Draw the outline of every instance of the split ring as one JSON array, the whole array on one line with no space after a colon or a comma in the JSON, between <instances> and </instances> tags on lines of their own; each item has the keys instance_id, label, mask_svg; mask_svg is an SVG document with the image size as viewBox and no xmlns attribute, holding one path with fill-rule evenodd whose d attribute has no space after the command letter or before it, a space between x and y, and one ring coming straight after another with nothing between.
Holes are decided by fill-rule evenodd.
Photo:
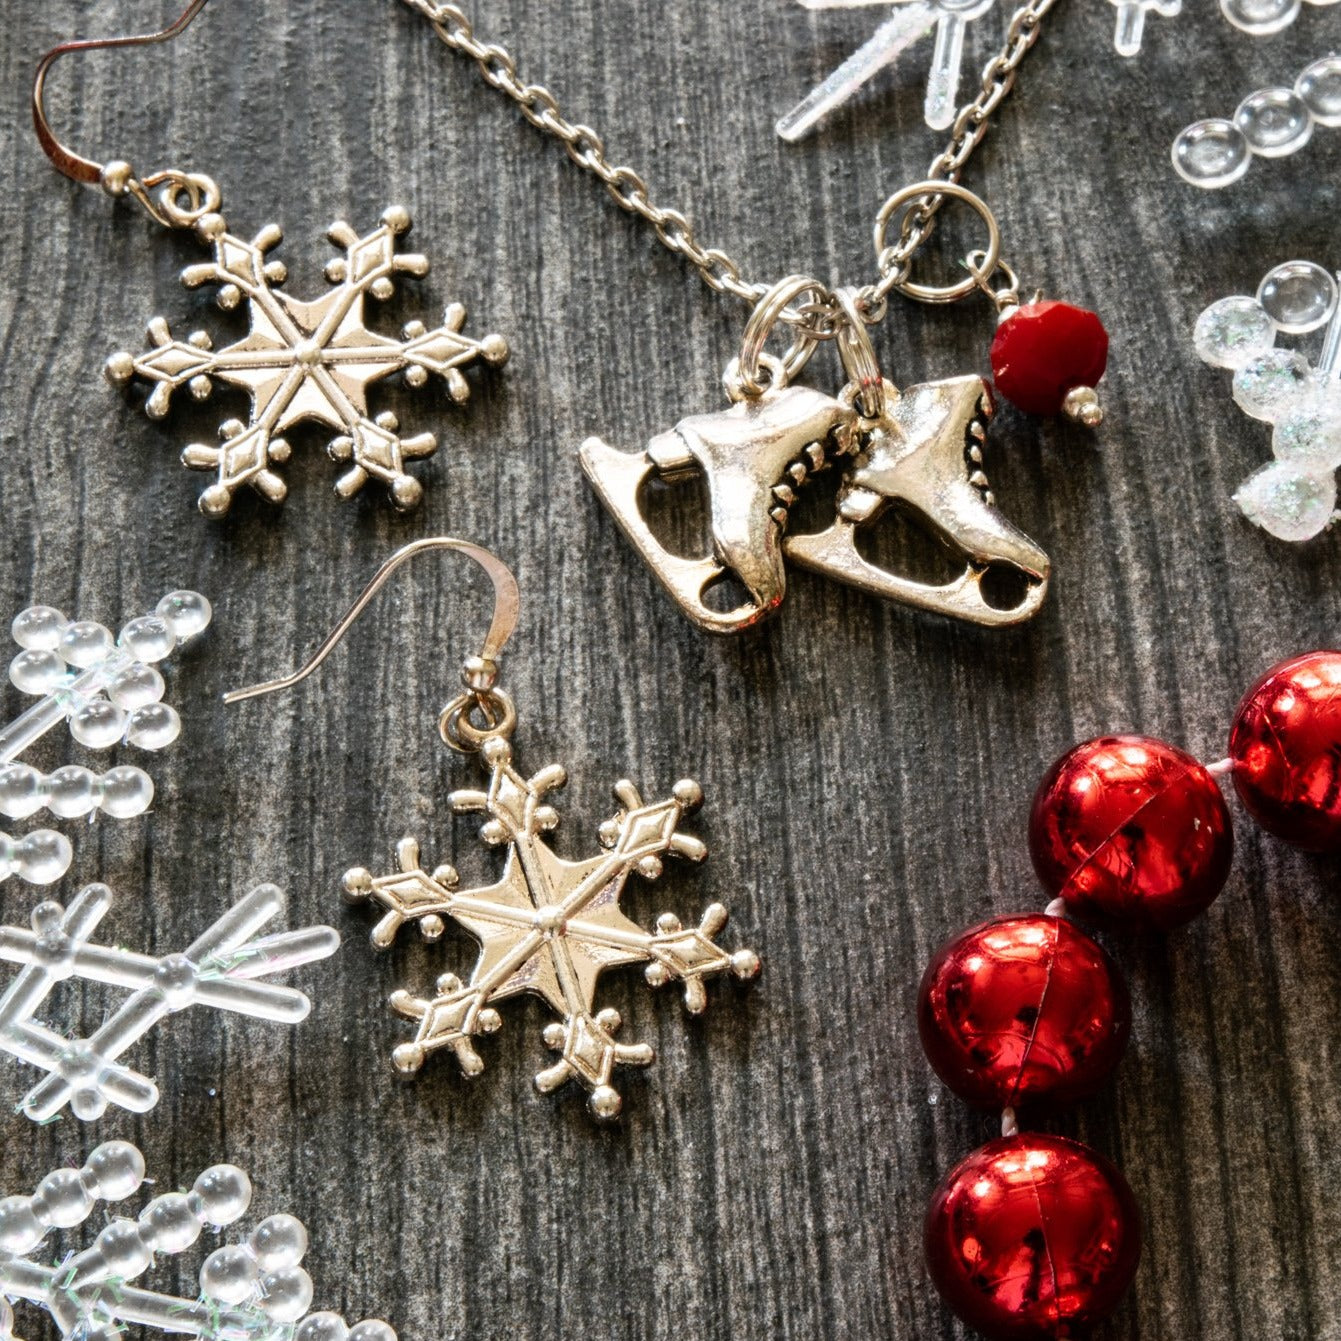
<instances>
[{"instance_id":1,"label":"split ring","mask_svg":"<svg viewBox=\"0 0 1341 1341\"><path fill-rule=\"evenodd\" d=\"M863 417L873 420L883 419L886 407L885 385L865 321L858 302L858 290L847 288L836 289L834 296L845 319L838 332L837 339L840 358L846 376L855 386Z\"/></svg>"},{"instance_id":2,"label":"split ring","mask_svg":"<svg viewBox=\"0 0 1341 1341\"><path fill-rule=\"evenodd\" d=\"M905 187L891 195L880 209L874 228L874 239L877 255L884 257L890 249L886 239L890 224L898 216L901 235L909 215L918 203L936 196L950 197L967 203L985 223L987 230L987 246L979 251L982 261L978 275L972 275L954 284L941 286L920 284L906 278L892 286L910 299L933 304L944 304L969 296L980 287L979 275L985 279L995 272L1000 260L1001 236L996 218L985 202L971 190L956 182L928 179Z\"/></svg>"},{"instance_id":3,"label":"split ring","mask_svg":"<svg viewBox=\"0 0 1341 1341\"><path fill-rule=\"evenodd\" d=\"M784 278L771 287L757 303L747 323L735 372L735 379L744 395L757 398L770 385L778 385L778 381L766 382L759 377L765 344L791 303L809 293L826 305L830 295L826 287L812 277L796 274ZM791 343L779 360L783 375L783 385L790 383L807 364L819 341L802 326L798 326Z\"/></svg>"}]
</instances>

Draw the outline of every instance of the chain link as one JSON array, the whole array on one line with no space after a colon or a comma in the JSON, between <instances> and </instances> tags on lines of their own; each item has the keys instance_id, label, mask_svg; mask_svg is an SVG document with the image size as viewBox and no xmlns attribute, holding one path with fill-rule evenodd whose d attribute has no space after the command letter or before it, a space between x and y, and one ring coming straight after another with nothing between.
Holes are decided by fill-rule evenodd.
<instances>
[{"instance_id":1,"label":"chain link","mask_svg":"<svg viewBox=\"0 0 1341 1341\"><path fill-rule=\"evenodd\" d=\"M754 308L773 286L745 279L738 262L723 250L701 244L689 219L677 210L656 204L644 178L632 167L612 163L600 136L592 127L567 120L554 95L544 86L524 82L512 56L503 46L483 41L460 6L435 0L403 0L427 19L447 48L474 60L484 81L511 99L532 125L561 142L573 163L599 179L620 209L646 220L666 249L687 259L712 291L729 294ZM947 144L931 163L928 181L958 182L965 166L989 130L989 119L1013 89L1018 68L1040 35L1040 23L1058 0L1027 0L1012 16L1004 48L985 66L979 94L958 112ZM857 291L854 304L868 325L884 319L888 295L908 282L912 258L934 232L936 216L948 197L931 191L905 211L897 243L887 246L877 242L879 279ZM803 329L809 339L831 339L844 322L834 295L819 287L826 299L786 308L777 319Z\"/></svg>"}]
</instances>

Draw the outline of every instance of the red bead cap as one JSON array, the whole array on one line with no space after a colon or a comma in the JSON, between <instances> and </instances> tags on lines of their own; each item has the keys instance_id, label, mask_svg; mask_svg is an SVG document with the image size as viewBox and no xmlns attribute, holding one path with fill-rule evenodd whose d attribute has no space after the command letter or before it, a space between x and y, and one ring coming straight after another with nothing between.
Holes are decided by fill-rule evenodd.
<instances>
[{"instance_id":1,"label":"red bead cap","mask_svg":"<svg viewBox=\"0 0 1341 1341\"><path fill-rule=\"evenodd\" d=\"M1128 990L1116 965L1095 941L1066 920L1040 913L998 917L968 930L945 945L932 960L922 981L918 1006L919 1029L924 1049L935 1071L956 1094L973 1104L1000 1109L1040 1101L1063 1103L1089 1097L1102 1086L1123 1055L1130 1034L1131 1012Z\"/></svg>"},{"instance_id":2,"label":"red bead cap","mask_svg":"<svg viewBox=\"0 0 1341 1341\"><path fill-rule=\"evenodd\" d=\"M1191 920L1215 900L1228 878L1233 852L1232 822L1219 786L1205 767L1188 754L1165 742L1140 736L1107 736L1079 744L1057 761L1039 786L1030 815L1028 842L1035 867L1043 886L1077 913L1168 931Z\"/></svg>"},{"instance_id":3,"label":"red bead cap","mask_svg":"<svg viewBox=\"0 0 1341 1341\"><path fill-rule=\"evenodd\" d=\"M1140 1254L1140 1216L1131 1189L1116 1167L1082 1144L1064 1138L1024 1133L988 1143L954 1168L933 1196L925 1229L925 1249L932 1276L942 1297L961 1319L993 1341L1057 1341L1075 1336L1112 1314L1134 1277Z\"/></svg>"},{"instance_id":4,"label":"red bead cap","mask_svg":"<svg viewBox=\"0 0 1341 1341\"><path fill-rule=\"evenodd\" d=\"M1250 689L1237 710L1231 731L1229 752L1234 764L1233 779L1243 804L1266 831L1307 850L1341 854L1341 651L1317 651L1292 658L1272 668Z\"/></svg>"},{"instance_id":5,"label":"red bead cap","mask_svg":"<svg viewBox=\"0 0 1341 1341\"><path fill-rule=\"evenodd\" d=\"M1102 418L1096 397L1081 397L1080 391L1093 391L1106 371L1109 337L1097 314L1059 301L1039 301L1010 309L997 328L990 354L994 381L1001 395L1026 413L1051 415L1066 411L1092 427Z\"/></svg>"}]
</instances>

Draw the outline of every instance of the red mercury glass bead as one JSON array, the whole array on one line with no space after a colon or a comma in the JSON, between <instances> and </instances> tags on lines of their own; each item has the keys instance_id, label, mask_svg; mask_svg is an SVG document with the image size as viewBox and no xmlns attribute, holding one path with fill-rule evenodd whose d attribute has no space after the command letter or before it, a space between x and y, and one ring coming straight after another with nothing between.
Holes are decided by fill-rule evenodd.
<instances>
[{"instance_id":1,"label":"red mercury glass bead","mask_svg":"<svg viewBox=\"0 0 1341 1341\"><path fill-rule=\"evenodd\" d=\"M1232 726L1229 748L1235 785L1245 807L1266 831L1310 851L1341 853L1341 651L1317 651L1286 660L1268 671L1248 692L1238 708Z\"/></svg>"},{"instance_id":2,"label":"red mercury glass bead","mask_svg":"<svg viewBox=\"0 0 1341 1341\"><path fill-rule=\"evenodd\" d=\"M1034 1100L1069 1103L1095 1093L1122 1058L1131 1028L1130 996L1118 968L1096 942L1065 919L1041 914L996 917L961 934L938 951L923 977L917 1010L922 1044L935 1071L955 1093L969 1102L998 1109Z\"/></svg>"},{"instance_id":3,"label":"red mercury glass bead","mask_svg":"<svg viewBox=\"0 0 1341 1341\"><path fill-rule=\"evenodd\" d=\"M1109 338L1096 313L1058 301L1041 301L1009 308L998 327L989 352L995 385L1002 395L1026 413L1048 415L1066 411L1092 428L1103 418L1093 391L1106 370Z\"/></svg>"},{"instance_id":4,"label":"red mercury glass bead","mask_svg":"<svg viewBox=\"0 0 1341 1341\"><path fill-rule=\"evenodd\" d=\"M1047 1135L1023 1133L988 1143L954 1168L932 1198L925 1230L925 1249L932 1277L946 1302L962 1320L994 1341L1055 1341L1072 1336L1112 1314L1131 1282L1140 1257L1140 1215L1129 1185L1115 1166L1078 1142Z\"/></svg>"},{"instance_id":5,"label":"red mercury glass bead","mask_svg":"<svg viewBox=\"0 0 1341 1341\"><path fill-rule=\"evenodd\" d=\"M1056 762L1038 787L1029 822L1029 845L1035 868L1045 888L1077 911L1168 931L1190 920L1214 901L1228 877L1233 851L1232 823L1221 790L1206 768L1191 756L1165 742L1138 736L1111 736L1080 743Z\"/></svg>"}]
</instances>

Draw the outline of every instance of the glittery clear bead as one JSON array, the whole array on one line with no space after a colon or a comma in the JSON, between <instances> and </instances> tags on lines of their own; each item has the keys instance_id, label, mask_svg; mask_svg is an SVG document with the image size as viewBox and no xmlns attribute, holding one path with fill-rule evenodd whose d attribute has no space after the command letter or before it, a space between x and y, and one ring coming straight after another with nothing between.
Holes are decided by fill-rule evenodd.
<instances>
[{"instance_id":1,"label":"glittery clear bead","mask_svg":"<svg viewBox=\"0 0 1341 1341\"><path fill-rule=\"evenodd\" d=\"M125 711L103 698L97 697L82 704L70 717L70 732L77 742L89 748L98 750L111 748L121 740L126 728L128 717Z\"/></svg>"},{"instance_id":2,"label":"glittery clear bead","mask_svg":"<svg viewBox=\"0 0 1341 1341\"><path fill-rule=\"evenodd\" d=\"M1259 356L1236 371L1233 381L1233 396L1241 408L1252 417L1271 422L1315 392L1316 381L1308 362L1294 350L1274 349Z\"/></svg>"},{"instance_id":3,"label":"glittery clear bead","mask_svg":"<svg viewBox=\"0 0 1341 1341\"><path fill-rule=\"evenodd\" d=\"M1332 54L1310 64L1301 74L1295 83L1295 91L1318 124L1329 127L1341 126L1341 54Z\"/></svg>"},{"instance_id":4,"label":"glittery clear bead","mask_svg":"<svg viewBox=\"0 0 1341 1341\"><path fill-rule=\"evenodd\" d=\"M1326 324L1336 306L1338 292L1336 278L1321 266L1309 261L1290 261L1274 267L1263 279L1258 289L1257 299L1277 329L1289 334L1305 334L1318 329Z\"/></svg>"},{"instance_id":5,"label":"glittery clear bead","mask_svg":"<svg viewBox=\"0 0 1341 1341\"><path fill-rule=\"evenodd\" d=\"M33 695L44 695L52 692L67 680L68 672L64 659L55 651L34 649L21 652L11 661L9 672L11 682L23 693Z\"/></svg>"},{"instance_id":6,"label":"glittery clear bead","mask_svg":"<svg viewBox=\"0 0 1341 1341\"><path fill-rule=\"evenodd\" d=\"M15 641L21 648L35 650L55 650L59 644L62 633L68 621L62 612L52 607L37 605L24 610L12 621L11 630Z\"/></svg>"},{"instance_id":7,"label":"glittery clear bead","mask_svg":"<svg viewBox=\"0 0 1341 1341\"><path fill-rule=\"evenodd\" d=\"M1237 370L1272 348L1276 337L1275 327L1260 303L1254 298L1237 295L1221 299L1204 310L1197 319L1193 337L1198 356L1206 363Z\"/></svg>"},{"instance_id":8,"label":"glittery clear bead","mask_svg":"<svg viewBox=\"0 0 1341 1341\"><path fill-rule=\"evenodd\" d=\"M1304 146L1312 136L1313 121L1305 104L1291 88L1272 88L1255 91L1242 101L1234 115L1234 123L1244 136L1252 153L1267 158L1283 157L1292 154Z\"/></svg>"},{"instance_id":9,"label":"glittery clear bead","mask_svg":"<svg viewBox=\"0 0 1341 1341\"><path fill-rule=\"evenodd\" d=\"M1221 9L1226 19L1238 29L1256 35L1267 35L1281 31L1295 21L1302 7L1302 0L1221 0Z\"/></svg>"},{"instance_id":10,"label":"glittery clear bead","mask_svg":"<svg viewBox=\"0 0 1341 1341\"><path fill-rule=\"evenodd\" d=\"M1335 511L1337 494L1334 476L1327 474L1316 476L1303 474L1279 462L1272 462L1258 471L1242 484L1233 498L1248 519L1279 539L1295 542L1311 539L1327 527Z\"/></svg>"},{"instance_id":11,"label":"glittery clear bead","mask_svg":"<svg viewBox=\"0 0 1341 1341\"><path fill-rule=\"evenodd\" d=\"M1277 460L1303 473L1322 474L1341 467L1341 385L1333 384L1302 404L1289 410L1278 419L1273 432L1272 449Z\"/></svg>"},{"instance_id":12,"label":"glittery clear bead","mask_svg":"<svg viewBox=\"0 0 1341 1341\"><path fill-rule=\"evenodd\" d=\"M1242 131L1231 121L1219 118L1200 120L1186 128L1175 138L1172 150L1172 161L1177 174L1190 184L1206 189L1219 189L1238 181L1248 170L1252 157L1248 142Z\"/></svg>"},{"instance_id":13,"label":"glittery clear bead","mask_svg":"<svg viewBox=\"0 0 1341 1341\"><path fill-rule=\"evenodd\" d=\"M155 613L170 627L179 642L203 631L212 620L212 609L210 603L205 597L195 592L182 590L170 593L158 603Z\"/></svg>"}]
</instances>

